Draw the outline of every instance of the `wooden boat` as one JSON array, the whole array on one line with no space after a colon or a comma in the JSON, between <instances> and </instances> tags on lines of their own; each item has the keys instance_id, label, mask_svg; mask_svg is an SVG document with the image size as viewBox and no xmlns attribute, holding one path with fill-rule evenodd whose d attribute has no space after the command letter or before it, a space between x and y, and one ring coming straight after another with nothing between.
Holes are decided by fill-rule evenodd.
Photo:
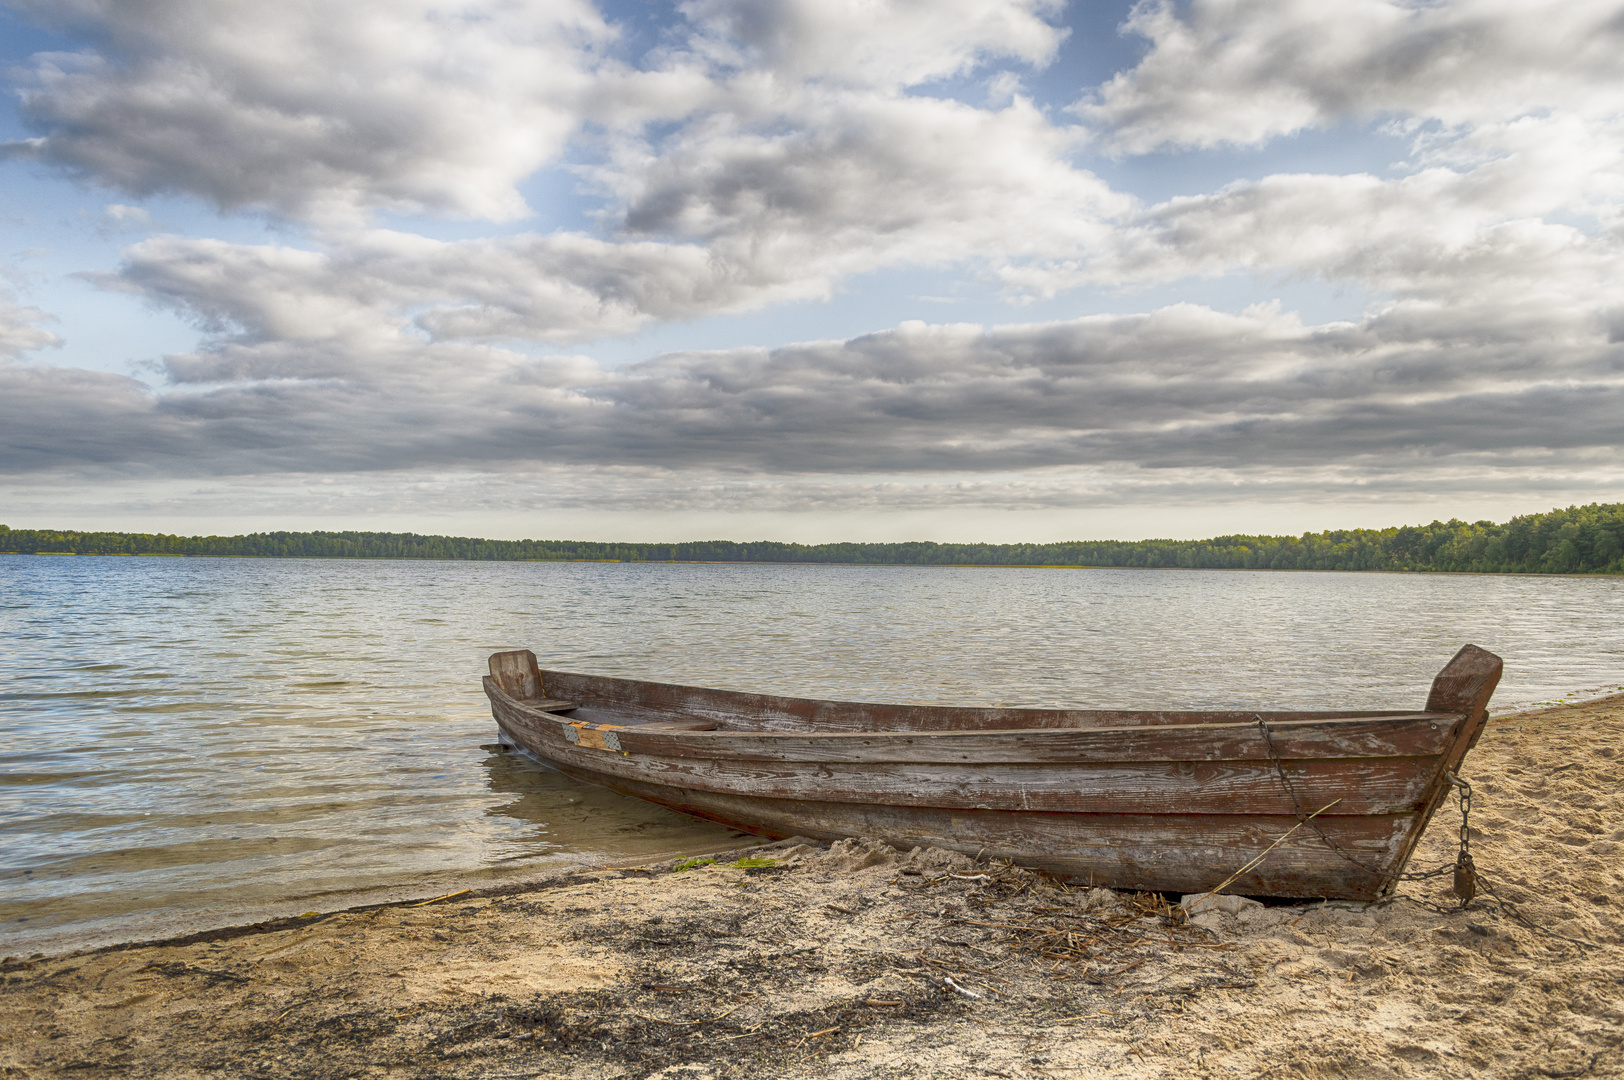
<instances>
[{"instance_id":1,"label":"wooden boat","mask_svg":"<svg viewBox=\"0 0 1624 1080\"><path fill-rule=\"evenodd\" d=\"M1123 888L1190 893L1210 890L1290 832L1260 863L1226 888L1240 895L1377 899L1391 891L1468 750L1481 734L1502 666L1500 658L1469 644L1437 675L1422 711L1138 711L918 706L808 700L541 670L530 650L493 654L484 686L505 739L573 777L769 838L877 836L899 846L937 846L1042 868L1065 880Z\"/></svg>"}]
</instances>

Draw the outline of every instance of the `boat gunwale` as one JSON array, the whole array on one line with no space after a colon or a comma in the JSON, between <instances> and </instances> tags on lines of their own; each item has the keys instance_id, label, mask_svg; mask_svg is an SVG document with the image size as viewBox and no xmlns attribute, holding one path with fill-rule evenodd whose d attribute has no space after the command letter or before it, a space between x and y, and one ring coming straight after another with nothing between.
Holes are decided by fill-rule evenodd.
<instances>
[{"instance_id":1,"label":"boat gunwale","mask_svg":"<svg viewBox=\"0 0 1624 1080\"><path fill-rule=\"evenodd\" d=\"M1204 715L1237 717L1234 722L1221 721L1185 724L1128 724L1067 727L1054 726L1027 728L947 728L936 730L896 729L863 729L843 731L769 731L750 728L721 728L706 730L650 730L644 733L668 738L723 737L793 738L797 739L954 737L979 738L995 735L1069 735L1087 732L1231 732L1255 727L1259 718L1272 730L1292 731L1308 725L1379 720L1439 721L1458 722L1469 715L1463 712L1430 712L1423 710L1374 711L1357 713L1329 710L1322 715L1304 717L1302 711L1290 711L1297 719L1269 720L1270 713L1277 715L1284 710L1210 710ZM562 713L536 709L527 704L527 699L514 697L492 676L484 676L488 694L493 691L528 715L564 726L585 726L634 733L646 725L579 720ZM812 699L774 699L819 705L877 705L884 708L1018 712L1103 712L1121 715L1153 716L1163 713L1199 710L1099 710L1035 709L965 706L902 705ZM583 703L578 707L611 710L617 706ZM675 684L644 684L689 689L706 689ZM738 692L721 690L710 693L733 694ZM630 710L640 706L619 706ZM651 728L660 721L648 721ZM583 676L608 679L613 677Z\"/></svg>"}]
</instances>

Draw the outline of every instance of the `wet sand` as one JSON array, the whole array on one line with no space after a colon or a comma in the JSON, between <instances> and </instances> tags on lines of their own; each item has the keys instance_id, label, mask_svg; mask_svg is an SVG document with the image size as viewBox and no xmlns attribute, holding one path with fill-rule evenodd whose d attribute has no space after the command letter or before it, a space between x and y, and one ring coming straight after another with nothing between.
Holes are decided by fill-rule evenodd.
<instances>
[{"instance_id":1,"label":"wet sand","mask_svg":"<svg viewBox=\"0 0 1624 1080\"><path fill-rule=\"evenodd\" d=\"M76 954L0 962L0 1077L158 1077L979 1077L983 1076L1600 1077L1624 1073L1624 697L1495 720L1466 764L1475 792L1473 844L1480 870L1494 890L1460 911L1446 877L1405 885L1396 901L1266 906L1233 898L1194 917L1159 897L1060 887L1037 874L933 851L899 852L866 840L747 848L690 870L664 866L573 873L417 906L379 906ZM1411 870L1452 861L1459 815L1452 804L1437 816Z\"/></svg>"}]
</instances>

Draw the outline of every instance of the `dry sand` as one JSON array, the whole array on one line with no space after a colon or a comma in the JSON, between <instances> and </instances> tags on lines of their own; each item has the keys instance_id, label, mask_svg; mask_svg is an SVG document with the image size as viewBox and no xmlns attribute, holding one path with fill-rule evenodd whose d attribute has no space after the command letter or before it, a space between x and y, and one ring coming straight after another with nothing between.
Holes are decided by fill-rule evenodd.
<instances>
[{"instance_id":1,"label":"dry sand","mask_svg":"<svg viewBox=\"0 0 1624 1080\"><path fill-rule=\"evenodd\" d=\"M1466 765L1476 791L1473 844L1484 877L1540 931L1487 895L1459 911L1443 878L1404 886L1406 898L1387 903L1267 906L1235 899L1193 918L1156 897L1057 887L1035 874L926 850L904 854L865 840L751 850L774 865L595 871L422 905L353 910L155 943L0 963L0 1077L657 1077L1405 1076L1564 1077L1624 1075L1624 698L1496 720ZM1451 860L1458 813L1452 805L1435 819L1416 866Z\"/></svg>"}]
</instances>

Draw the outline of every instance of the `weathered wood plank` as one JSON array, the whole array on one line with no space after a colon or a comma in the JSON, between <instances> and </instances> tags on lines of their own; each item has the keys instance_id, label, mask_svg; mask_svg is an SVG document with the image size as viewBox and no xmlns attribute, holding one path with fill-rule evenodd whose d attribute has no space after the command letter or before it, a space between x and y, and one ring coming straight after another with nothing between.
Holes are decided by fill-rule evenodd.
<instances>
[{"instance_id":1,"label":"weathered wood plank","mask_svg":"<svg viewBox=\"0 0 1624 1080\"><path fill-rule=\"evenodd\" d=\"M1151 711L930 706L827 701L735 692L548 670L542 674L551 693L605 708L715 719L722 727L781 732L923 731L1106 726L1114 727L1246 722L1260 714L1268 723L1351 716L1409 715L1403 711L1263 711L1167 710Z\"/></svg>"},{"instance_id":2,"label":"weathered wood plank","mask_svg":"<svg viewBox=\"0 0 1624 1080\"><path fill-rule=\"evenodd\" d=\"M856 835L881 836L900 847L934 846L1041 867L1069 880L1129 888L1186 892L1207 891L1266 848L1295 824L1292 818L1167 815L1094 815L888 807L876 804L763 799L708 792L682 791L635 781L618 780L603 786L750 832L777 838L796 834L831 840ZM1374 899L1382 879L1345 862L1309 830L1300 829L1271 853L1261 866L1230 886L1230 891L1252 895ZM1319 818L1328 836L1372 866L1390 863L1406 828L1404 817Z\"/></svg>"},{"instance_id":3,"label":"weathered wood plank","mask_svg":"<svg viewBox=\"0 0 1624 1080\"><path fill-rule=\"evenodd\" d=\"M503 690L516 699L540 699L543 693L542 682L534 653L528 649L494 653L489 659L490 676Z\"/></svg>"},{"instance_id":4,"label":"weathered wood plank","mask_svg":"<svg viewBox=\"0 0 1624 1080\"><path fill-rule=\"evenodd\" d=\"M664 757L720 758L759 761L939 763L1002 762L1249 761L1268 756L1262 734L1255 723L1124 728L842 733L814 734L728 731L663 732L629 727L619 734L622 750ZM1338 758L1431 757L1443 751L1463 717L1423 714L1314 721L1290 721L1269 725L1277 754L1298 759ZM617 716L612 710L590 710L591 718ZM525 705L510 699L505 706L522 715ZM583 708L572 719L585 719Z\"/></svg>"},{"instance_id":5,"label":"weathered wood plank","mask_svg":"<svg viewBox=\"0 0 1624 1080\"><path fill-rule=\"evenodd\" d=\"M815 801L830 798L873 800L893 805L1100 813L1132 811L1228 814L1242 813L1294 815L1295 805L1268 761L1189 764L1156 762L1095 765L1025 764L904 765L867 763L801 764L611 755L597 762L581 761L603 773L688 789ZM1283 763L1302 805L1309 812L1341 797L1336 814L1388 814L1416 812L1436 770L1438 758L1388 758Z\"/></svg>"},{"instance_id":6,"label":"weathered wood plank","mask_svg":"<svg viewBox=\"0 0 1624 1080\"><path fill-rule=\"evenodd\" d=\"M1426 709L1432 711L1469 713L1485 706L1501 676L1503 664L1500 658L1469 643L1461 649L1435 678L1430 689Z\"/></svg>"},{"instance_id":7,"label":"weathered wood plank","mask_svg":"<svg viewBox=\"0 0 1624 1080\"><path fill-rule=\"evenodd\" d=\"M1216 762L990 763L770 762L585 752L611 749L601 741L608 728L588 739L586 731L564 740L532 720L515 716L505 726L520 746L581 771L687 789L806 800L869 799L894 805L1101 813L1142 812L1295 814L1298 806L1310 812L1339 797L1335 815L1411 813L1419 810L1441 758L1285 760L1282 764L1296 791L1298 802L1283 788L1270 760ZM624 748L632 729L614 729L617 747Z\"/></svg>"},{"instance_id":8,"label":"weathered wood plank","mask_svg":"<svg viewBox=\"0 0 1624 1080\"><path fill-rule=\"evenodd\" d=\"M1268 754L1260 731L1254 724L1117 729L1060 729L996 732L931 732L812 735L718 731L685 733L629 732L621 745L628 751L676 757L726 757L742 760L822 762L1055 762L1176 761L1207 762L1254 759ZM1447 744L1460 718L1441 716L1422 720L1393 718L1289 723L1270 727L1276 752L1283 757L1320 758L1426 757L1435 755Z\"/></svg>"}]
</instances>

